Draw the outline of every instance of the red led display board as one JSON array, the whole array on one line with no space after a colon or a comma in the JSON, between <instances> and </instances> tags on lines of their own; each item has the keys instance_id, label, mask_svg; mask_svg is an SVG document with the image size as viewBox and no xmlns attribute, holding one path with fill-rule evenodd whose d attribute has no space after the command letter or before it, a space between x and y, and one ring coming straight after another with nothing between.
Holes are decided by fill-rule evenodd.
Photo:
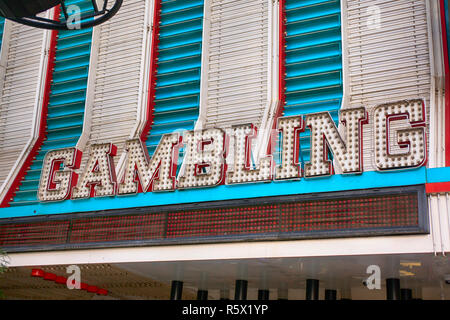
<instances>
[{"instance_id":1,"label":"red led display board","mask_svg":"<svg viewBox=\"0 0 450 320\"><path fill-rule=\"evenodd\" d=\"M0 246L10 251L96 247L195 243L222 242L250 240L273 240L392 234L421 233L428 233L427 211L424 185L411 187L364 190L354 193L332 193L249 199L234 201L220 201L179 206L168 206L111 211L100 215L96 212L54 216L50 220L38 221L44 217L24 218L20 220L14 219L14 224L4 220L0 226Z\"/></svg>"}]
</instances>

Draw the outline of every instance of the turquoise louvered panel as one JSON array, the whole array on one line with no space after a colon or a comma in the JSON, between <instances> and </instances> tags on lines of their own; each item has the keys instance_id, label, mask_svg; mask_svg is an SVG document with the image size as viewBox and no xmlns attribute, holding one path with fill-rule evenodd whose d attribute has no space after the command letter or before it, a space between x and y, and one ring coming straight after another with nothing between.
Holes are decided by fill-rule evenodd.
<instances>
[{"instance_id":1,"label":"turquoise louvered panel","mask_svg":"<svg viewBox=\"0 0 450 320\"><path fill-rule=\"evenodd\" d=\"M90 56L92 33L92 28L87 29L63 31L58 31L55 60L47 118L47 137L40 149L36 158L25 176L11 206L32 204L37 202L37 194L43 159L47 151L68 147L74 147L82 133ZM66 0L67 5L72 4L80 6L82 13L91 10L92 1L88 0Z\"/></svg>"},{"instance_id":2,"label":"turquoise louvered panel","mask_svg":"<svg viewBox=\"0 0 450 320\"><path fill-rule=\"evenodd\" d=\"M155 108L153 112L154 121L146 142L150 155L152 155L163 133L180 132L184 130L193 130L199 113L200 84L201 54L202 40L203 0L166 0L161 2L160 25L156 85Z\"/></svg>"},{"instance_id":3,"label":"turquoise louvered panel","mask_svg":"<svg viewBox=\"0 0 450 320\"><path fill-rule=\"evenodd\" d=\"M0 17L0 51L1 49L3 36L3 32L4 28L5 19L4 17Z\"/></svg>"},{"instance_id":4,"label":"turquoise louvered panel","mask_svg":"<svg viewBox=\"0 0 450 320\"><path fill-rule=\"evenodd\" d=\"M336 122L343 95L341 26L341 12L339 0L286 0L285 6L286 16L286 57L285 64L286 68L285 85L286 102L284 108L284 116L301 115L323 111L329 111ZM300 135L301 145L300 160L302 164L309 161L310 147L309 129Z\"/></svg>"}]
</instances>

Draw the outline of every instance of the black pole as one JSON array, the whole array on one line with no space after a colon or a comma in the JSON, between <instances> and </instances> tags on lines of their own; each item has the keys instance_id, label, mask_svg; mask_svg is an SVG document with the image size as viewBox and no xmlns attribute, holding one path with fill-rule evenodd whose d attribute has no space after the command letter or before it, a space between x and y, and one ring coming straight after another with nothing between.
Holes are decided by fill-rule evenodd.
<instances>
[{"instance_id":1,"label":"black pole","mask_svg":"<svg viewBox=\"0 0 450 320\"><path fill-rule=\"evenodd\" d=\"M406 289L401 289L400 293L401 297L401 300L412 300L412 289L408 289L404 288Z\"/></svg>"},{"instance_id":2,"label":"black pole","mask_svg":"<svg viewBox=\"0 0 450 320\"><path fill-rule=\"evenodd\" d=\"M178 281L174 280L175 281L172 281L171 291L170 300L181 300L182 298L183 281Z\"/></svg>"},{"instance_id":3,"label":"black pole","mask_svg":"<svg viewBox=\"0 0 450 320\"><path fill-rule=\"evenodd\" d=\"M337 295L337 291L336 290L326 289L325 292L325 300L336 300Z\"/></svg>"},{"instance_id":4,"label":"black pole","mask_svg":"<svg viewBox=\"0 0 450 320\"><path fill-rule=\"evenodd\" d=\"M197 300L208 300L208 291L206 290L198 290L197 293Z\"/></svg>"},{"instance_id":5,"label":"black pole","mask_svg":"<svg viewBox=\"0 0 450 320\"><path fill-rule=\"evenodd\" d=\"M244 280L236 280L235 287L235 300L246 300L247 296L247 289L248 281Z\"/></svg>"},{"instance_id":6,"label":"black pole","mask_svg":"<svg viewBox=\"0 0 450 320\"><path fill-rule=\"evenodd\" d=\"M307 279L306 284L306 300L318 300L319 298L319 280L315 279Z\"/></svg>"},{"instance_id":7,"label":"black pole","mask_svg":"<svg viewBox=\"0 0 450 320\"><path fill-rule=\"evenodd\" d=\"M386 284L387 300L400 300L400 280L397 278L389 278L387 279L386 280Z\"/></svg>"},{"instance_id":8,"label":"black pole","mask_svg":"<svg viewBox=\"0 0 450 320\"><path fill-rule=\"evenodd\" d=\"M258 290L258 300L269 300L269 290L265 290L262 289Z\"/></svg>"}]
</instances>

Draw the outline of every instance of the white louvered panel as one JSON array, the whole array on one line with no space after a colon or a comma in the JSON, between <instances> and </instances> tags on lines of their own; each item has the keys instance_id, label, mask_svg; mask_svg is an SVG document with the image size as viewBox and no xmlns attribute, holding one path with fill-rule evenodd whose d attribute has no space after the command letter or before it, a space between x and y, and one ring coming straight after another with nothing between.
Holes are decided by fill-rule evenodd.
<instances>
[{"instance_id":1,"label":"white louvered panel","mask_svg":"<svg viewBox=\"0 0 450 320\"><path fill-rule=\"evenodd\" d=\"M412 98L429 94L430 78L430 69L428 43L426 8L424 0L370 1L363 1L348 0L348 34L347 39L350 87L350 103L354 105L382 103L390 100ZM370 17L366 9L371 6L378 6L380 10L380 29L369 29L366 24Z\"/></svg>"},{"instance_id":2,"label":"white louvered panel","mask_svg":"<svg viewBox=\"0 0 450 320\"><path fill-rule=\"evenodd\" d=\"M122 153L125 141L129 139L137 123L140 91L140 82L143 70L141 66L143 51L145 31L145 12L146 0L129 0L124 2L122 7L112 21L99 25L99 40L97 62L95 70L95 82L91 118L91 129L87 146L84 151L88 153L89 145L96 143L113 142L118 148L118 155L115 159L116 165ZM83 166L88 158L83 157Z\"/></svg>"},{"instance_id":3,"label":"white louvered panel","mask_svg":"<svg viewBox=\"0 0 450 320\"><path fill-rule=\"evenodd\" d=\"M433 240L434 253L445 253L450 251L450 193L441 193L439 194L432 194L428 195L428 202L430 221L430 232L432 236Z\"/></svg>"},{"instance_id":4,"label":"white louvered panel","mask_svg":"<svg viewBox=\"0 0 450 320\"><path fill-rule=\"evenodd\" d=\"M8 175L14 170L16 165L24 152L33 134L32 130L33 124L34 114L38 98L40 83L40 62L42 58L45 30L34 28L10 22L10 30L9 45L4 49L7 50L6 56L5 73L0 93L0 187L4 183Z\"/></svg>"},{"instance_id":5,"label":"white louvered panel","mask_svg":"<svg viewBox=\"0 0 450 320\"><path fill-rule=\"evenodd\" d=\"M365 106L369 113L369 119L375 106L384 103L393 102L401 100L421 98L425 100L427 117L427 123L429 123L429 105L431 80L427 10L425 0L398 0L394 1L378 0L365 1L353 0L347 0L346 32L346 51L343 58L347 60L347 84L349 99L349 104L343 107L352 107ZM375 170L373 162L373 124L370 120L369 124L364 126L363 134L364 152L364 171ZM379 28L370 29L367 22L374 21L373 10L367 10L371 7L378 8L380 13ZM394 144L392 152L396 153L400 149ZM392 123L393 127L401 125L401 121Z\"/></svg>"},{"instance_id":6,"label":"white louvered panel","mask_svg":"<svg viewBox=\"0 0 450 320\"><path fill-rule=\"evenodd\" d=\"M269 38L269 9L267 0L237 0L233 1L227 0L212 0L210 4L211 11L210 15L209 48L208 57L206 119L205 127L228 127L234 124L251 123L260 126L268 100L269 54L268 50Z\"/></svg>"},{"instance_id":7,"label":"white louvered panel","mask_svg":"<svg viewBox=\"0 0 450 320\"><path fill-rule=\"evenodd\" d=\"M445 101L444 60L445 60L443 46L440 13L440 3L437 1L429 1L427 4L430 22L429 27L429 32L432 39L430 45L430 51L432 66L430 108L430 150L428 167L432 168L445 166L445 117L441 116L445 113Z\"/></svg>"}]
</instances>

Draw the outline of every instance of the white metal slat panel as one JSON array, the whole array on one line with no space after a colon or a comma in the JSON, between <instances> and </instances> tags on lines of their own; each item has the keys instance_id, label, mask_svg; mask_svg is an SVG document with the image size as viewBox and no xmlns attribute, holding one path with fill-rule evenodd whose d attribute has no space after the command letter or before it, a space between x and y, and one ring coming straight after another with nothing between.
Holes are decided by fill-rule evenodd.
<instances>
[{"instance_id":1,"label":"white metal slat panel","mask_svg":"<svg viewBox=\"0 0 450 320\"><path fill-rule=\"evenodd\" d=\"M229 1L211 0L211 5L208 59L206 113L205 127L228 127L234 124L252 123L260 127L268 101L269 55L268 48L269 38L268 34L269 22L269 15L268 0L246 0Z\"/></svg>"},{"instance_id":2,"label":"white metal slat panel","mask_svg":"<svg viewBox=\"0 0 450 320\"><path fill-rule=\"evenodd\" d=\"M430 232L432 236L433 244L433 249L435 253L440 253L444 254L450 251L450 197L449 193L442 193L440 194L432 194L428 195L428 202L430 218Z\"/></svg>"},{"instance_id":3,"label":"white metal slat panel","mask_svg":"<svg viewBox=\"0 0 450 320\"><path fill-rule=\"evenodd\" d=\"M145 31L145 13L146 1L142 0L125 1L121 9L112 20L99 26L99 40L97 62L91 116L91 126L88 144L84 152L89 152L89 144L111 142L118 147L118 155L115 159L116 165L123 150L125 140L129 139L137 125L140 100L140 82L142 75L141 64L143 51ZM88 157L83 157L83 167Z\"/></svg>"},{"instance_id":4,"label":"white metal slat panel","mask_svg":"<svg viewBox=\"0 0 450 320\"><path fill-rule=\"evenodd\" d=\"M445 166L445 117L441 117L445 112L445 103L444 58L444 54L442 38L442 28L440 16L440 3L437 1L427 2L427 8L429 12L429 33L431 37L430 45L431 67L431 85L430 108L430 143L429 148L430 150L428 166L432 168Z\"/></svg>"},{"instance_id":5,"label":"white metal slat panel","mask_svg":"<svg viewBox=\"0 0 450 320\"><path fill-rule=\"evenodd\" d=\"M384 103L408 99L424 98L426 104L427 124L429 116L430 82L431 77L430 64L428 26L426 4L424 0L399 0L395 1L377 0L366 1L352 0L347 0L346 20L347 24L346 48L347 70L347 84L349 99L349 104L343 107L350 107L365 106L371 116L374 106ZM364 158L364 171L376 170L373 163L373 130L371 122L363 128ZM374 14L378 9L379 15L379 27L369 27L370 22L376 20ZM392 123L393 126L402 126L402 121ZM399 148L394 148L393 153L398 152Z\"/></svg>"},{"instance_id":6,"label":"white metal slat panel","mask_svg":"<svg viewBox=\"0 0 450 320\"><path fill-rule=\"evenodd\" d=\"M415 98L429 93L430 79L430 67L428 49L427 20L425 1L421 0L375 1L362 1L348 0L348 35L347 39L349 68L350 103L354 105L371 104L386 102L387 96L391 101L396 99ZM380 11L380 28L369 29L366 22L371 18L367 9L372 6L377 6Z\"/></svg>"},{"instance_id":7,"label":"white metal slat panel","mask_svg":"<svg viewBox=\"0 0 450 320\"><path fill-rule=\"evenodd\" d=\"M35 109L38 98L39 91L38 89L40 77L40 62L42 58L43 47L45 32L41 29L33 28L15 23L11 22L9 42L6 55L5 75L2 84L0 100L0 185L3 185L7 177L14 169L17 162L21 155L25 150L33 134L32 129Z\"/></svg>"}]
</instances>

